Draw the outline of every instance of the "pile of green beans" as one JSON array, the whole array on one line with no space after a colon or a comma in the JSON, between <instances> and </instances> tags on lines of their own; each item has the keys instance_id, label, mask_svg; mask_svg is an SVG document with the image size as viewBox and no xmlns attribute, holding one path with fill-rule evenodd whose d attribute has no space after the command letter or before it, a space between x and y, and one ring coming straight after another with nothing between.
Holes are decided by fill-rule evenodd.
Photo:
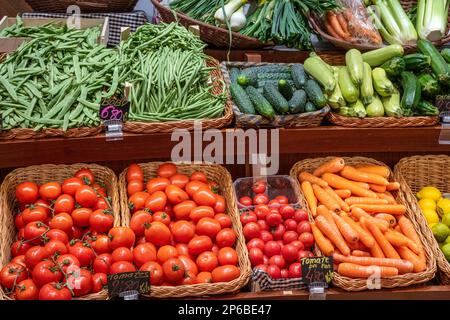
<instances>
[{"instance_id":1,"label":"pile of green beans","mask_svg":"<svg viewBox=\"0 0 450 320\"><path fill-rule=\"evenodd\" d=\"M45 128L60 128L64 130L75 127L88 126L96 126L100 124L98 113L101 101L114 95L120 83L119 74L119 65L120 59L117 52L102 45L97 44L96 40L100 32L99 28L94 28L83 30L70 29L49 25L38 28L32 32L19 25L12 35L25 36L31 36L32 40L23 44L0 65L0 112L3 119L3 129L22 128L33 128L37 130Z\"/></svg>"}]
</instances>

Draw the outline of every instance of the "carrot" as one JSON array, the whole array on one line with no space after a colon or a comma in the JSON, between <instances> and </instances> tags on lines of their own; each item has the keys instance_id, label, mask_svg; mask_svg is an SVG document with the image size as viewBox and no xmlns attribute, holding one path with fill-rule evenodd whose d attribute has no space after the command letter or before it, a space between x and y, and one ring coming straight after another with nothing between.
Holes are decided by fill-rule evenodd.
<instances>
[{"instance_id":1,"label":"carrot","mask_svg":"<svg viewBox=\"0 0 450 320\"><path fill-rule=\"evenodd\" d=\"M343 158L337 157L326 162L318 167L318 168L314 170L313 175L319 177L323 175L325 173L336 173L340 171L344 168L345 164L345 162Z\"/></svg>"},{"instance_id":2,"label":"carrot","mask_svg":"<svg viewBox=\"0 0 450 320\"><path fill-rule=\"evenodd\" d=\"M345 217L342 217L349 225L353 227L353 228L358 234L358 236L361 242L368 248L369 248L373 247L375 240L370 233L364 230L361 226L348 216L343 216Z\"/></svg>"},{"instance_id":3,"label":"carrot","mask_svg":"<svg viewBox=\"0 0 450 320\"><path fill-rule=\"evenodd\" d=\"M375 224L369 222L365 222L366 227L367 227L373 236L387 258L398 259L400 259L400 257L396 250L394 248L385 237L383 233L380 230Z\"/></svg>"},{"instance_id":4,"label":"carrot","mask_svg":"<svg viewBox=\"0 0 450 320\"><path fill-rule=\"evenodd\" d=\"M349 205L369 204L388 204L388 201L384 199L380 199L363 197L351 197L344 200Z\"/></svg>"},{"instance_id":5,"label":"carrot","mask_svg":"<svg viewBox=\"0 0 450 320\"><path fill-rule=\"evenodd\" d=\"M364 245L361 241L359 241L355 243L348 243L349 248L352 250L368 251L370 249Z\"/></svg>"},{"instance_id":6,"label":"carrot","mask_svg":"<svg viewBox=\"0 0 450 320\"><path fill-rule=\"evenodd\" d=\"M388 191L399 190L400 188L400 184L397 182L391 182L386 186L386 190Z\"/></svg>"},{"instance_id":7,"label":"carrot","mask_svg":"<svg viewBox=\"0 0 450 320\"><path fill-rule=\"evenodd\" d=\"M319 205L317 209L318 216L319 215L325 217L330 224L334 231L339 235L340 235L340 233L335 221L330 210L323 205Z\"/></svg>"},{"instance_id":8,"label":"carrot","mask_svg":"<svg viewBox=\"0 0 450 320\"><path fill-rule=\"evenodd\" d=\"M351 39L350 34L344 32L344 30L342 29L336 16L333 12L329 11L328 13L327 11L327 18L330 24L337 34L343 39L347 41L350 41Z\"/></svg>"},{"instance_id":9,"label":"carrot","mask_svg":"<svg viewBox=\"0 0 450 320\"><path fill-rule=\"evenodd\" d=\"M326 28L328 33L332 36L337 39L344 40L343 38L339 36L337 32L333 29L333 27L329 21L325 19L324 24Z\"/></svg>"},{"instance_id":10,"label":"carrot","mask_svg":"<svg viewBox=\"0 0 450 320\"><path fill-rule=\"evenodd\" d=\"M316 184L322 187L327 187L328 185L328 183L323 180L322 179L311 174L307 172L303 172L301 173L300 173L298 178L301 182L308 181L312 184Z\"/></svg>"},{"instance_id":11,"label":"carrot","mask_svg":"<svg viewBox=\"0 0 450 320\"><path fill-rule=\"evenodd\" d=\"M347 223L343 218L338 215L334 213L332 213L332 215L339 230L341 234L348 243L354 244L358 242L359 238L358 234L352 227L352 226Z\"/></svg>"},{"instance_id":12,"label":"carrot","mask_svg":"<svg viewBox=\"0 0 450 320\"><path fill-rule=\"evenodd\" d=\"M367 183L363 182L351 181L354 183L364 189L369 190L370 190L370 185Z\"/></svg>"},{"instance_id":13,"label":"carrot","mask_svg":"<svg viewBox=\"0 0 450 320\"><path fill-rule=\"evenodd\" d=\"M387 179L390 175L390 169L384 166L374 165L368 165L366 166L359 166L356 168L360 171L367 173L376 174L383 177Z\"/></svg>"},{"instance_id":14,"label":"carrot","mask_svg":"<svg viewBox=\"0 0 450 320\"><path fill-rule=\"evenodd\" d=\"M394 197L391 195L386 194L386 192L382 193L376 193L376 194L378 198L387 200L389 204L397 204L397 203Z\"/></svg>"},{"instance_id":15,"label":"carrot","mask_svg":"<svg viewBox=\"0 0 450 320\"><path fill-rule=\"evenodd\" d=\"M386 191L386 186L379 185L375 184L369 184L370 188L370 190L371 190L378 193L382 193Z\"/></svg>"},{"instance_id":16,"label":"carrot","mask_svg":"<svg viewBox=\"0 0 450 320\"><path fill-rule=\"evenodd\" d=\"M375 240L374 238L374 243L372 247L370 249L371 255L372 257L381 258L385 258L385 256L381 248ZM367 218L363 217L361 219L360 225L365 231L371 235L369 230L366 226L366 219Z\"/></svg>"},{"instance_id":17,"label":"carrot","mask_svg":"<svg viewBox=\"0 0 450 320\"><path fill-rule=\"evenodd\" d=\"M390 277L398 275L398 269L391 267L366 266L363 266L351 263L340 263L338 269L338 273L343 276L351 278L368 278L377 273L382 277Z\"/></svg>"},{"instance_id":18,"label":"carrot","mask_svg":"<svg viewBox=\"0 0 450 320\"><path fill-rule=\"evenodd\" d=\"M398 224L403 234L410 239L417 245L419 252L419 258L424 261L426 260L424 250L420 239L416 231L415 230L413 225L409 219L405 217L400 217L402 218L398 219Z\"/></svg>"},{"instance_id":19,"label":"carrot","mask_svg":"<svg viewBox=\"0 0 450 320\"><path fill-rule=\"evenodd\" d=\"M346 199L350 197L351 195L351 191L347 189L335 189L334 191L338 194L341 199Z\"/></svg>"},{"instance_id":20,"label":"carrot","mask_svg":"<svg viewBox=\"0 0 450 320\"><path fill-rule=\"evenodd\" d=\"M353 250L351 253L352 256L359 257L370 257L370 253L365 251L357 250Z\"/></svg>"},{"instance_id":21,"label":"carrot","mask_svg":"<svg viewBox=\"0 0 450 320\"><path fill-rule=\"evenodd\" d=\"M330 186L336 189L349 189L354 195L364 197L377 198L376 194L372 191L363 188L356 183L346 179L340 176L330 173L327 173L323 174L322 179L326 181Z\"/></svg>"},{"instance_id":22,"label":"carrot","mask_svg":"<svg viewBox=\"0 0 450 320\"><path fill-rule=\"evenodd\" d=\"M336 254L333 254L333 260L339 262L344 263L342 262L352 263L364 266L370 266L374 265L378 266L391 267L397 268L400 273L407 273L412 272L414 266L411 262L400 259L379 258L367 257L344 256Z\"/></svg>"},{"instance_id":23,"label":"carrot","mask_svg":"<svg viewBox=\"0 0 450 320\"><path fill-rule=\"evenodd\" d=\"M305 181L301 183L301 188L310 209L313 216L314 218L317 214L317 199L314 194L311 183L309 181Z\"/></svg>"},{"instance_id":24,"label":"carrot","mask_svg":"<svg viewBox=\"0 0 450 320\"><path fill-rule=\"evenodd\" d=\"M334 251L334 247L330 241L325 237L315 223L311 223L311 227L315 242L321 251L324 255L328 256L332 255Z\"/></svg>"},{"instance_id":25,"label":"carrot","mask_svg":"<svg viewBox=\"0 0 450 320\"><path fill-rule=\"evenodd\" d=\"M391 231L389 231L384 234L386 238L393 246L397 247L406 246L408 245L408 241L406 239Z\"/></svg>"},{"instance_id":26,"label":"carrot","mask_svg":"<svg viewBox=\"0 0 450 320\"><path fill-rule=\"evenodd\" d=\"M339 23L342 29L345 33L349 34L347 22L344 17L342 13L337 13L336 16Z\"/></svg>"},{"instance_id":27,"label":"carrot","mask_svg":"<svg viewBox=\"0 0 450 320\"><path fill-rule=\"evenodd\" d=\"M347 212L349 212L350 208L348 204L330 187L324 187L325 191L331 196L340 207L343 210Z\"/></svg>"},{"instance_id":28,"label":"carrot","mask_svg":"<svg viewBox=\"0 0 450 320\"><path fill-rule=\"evenodd\" d=\"M414 266L413 271L416 273L426 270L427 266L426 267L426 262L424 261L418 256L411 251L408 247L404 246L398 248L398 251L401 257L406 260L411 262Z\"/></svg>"},{"instance_id":29,"label":"carrot","mask_svg":"<svg viewBox=\"0 0 450 320\"><path fill-rule=\"evenodd\" d=\"M356 204L358 205L354 205L350 206L350 208L357 207L362 209L369 213L386 213L390 214L399 215L404 214L406 211L406 207L403 205L377 204Z\"/></svg>"},{"instance_id":30,"label":"carrot","mask_svg":"<svg viewBox=\"0 0 450 320\"><path fill-rule=\"evenodd\" d=\"M389 197L394 201L396 202L396 199L395 198L390 191L387 191L383 193L385 194L385 195Z\"/></svg>"},{"instance_id":31,"label":"carrot","mask_svg":"<svg viewBox=\"0 0 450 320\"><path fill-rule=\"evenodd\" d=\"M341 176L353 181L369 183L386 186L389 185L389 181L385 178L381 176L374 174L370 173L366 173L358 170L351 166L345 166L341 172L340 171Z\"/></svg>"},{"instance_id":32,"label":"carrot","mask_svg":"<svg viewBox=\"0 0 450 320\"><path fill-rule=\"evenodd\" d=\"M396 237L400 237L402 238L408 243L405 245L417 255L420 255L420 250L416 243L412 240L406 236L402 234L402 233L395 230L390 231L398 236Z\"/></svg>"},{"instance_id":33,"label":"carrot","mask_svg":"<svg viewBox=\"0 0 450 320\"><path fill-rule=\"evenodd\" d=\"M393 229L396 231L400 233L402 232L400 227L397 223L397 226Z\"/></svg>"},{"instance_id":34,"label":"carrot","mask_svg":"<svg viewBox=\"0 0 450 320\"><path fill-rule=\"evenodd\" d=\"M364 217L366 221L370 221L369 222L378 226L382 232L386 232L389 228L389 222L378 219L375 219L362 209L356 207L352 209L351 214L359 219L360 223L362 218Z\"/></svg>"},{"instance_id":35,"label":"carrot","mask_svg":"<svg viewBox=\"0 0 450 320\"><path fill-rule=\"evenodd\" d=\"M341 209L339 205L324 189L319 186L313 183L312 187L315 195L319 202L326 206L329 210L336 212L339 212Z\"/></svg>"},{"instance_id":36,"label":"carrot","mask_svg":"<svg viewBox=\"0 0 450 320\"><path fill-rule=\"evenodd\" d=\"M383 213L379 213L374 216L374 218L384 220L388 222L391 227L394 227L396 225L397 221L395 217L389 214Z\"/></svg>"},{"instance_id":37,"label":"carrot","mask_svg":"<svg viewBox=\"0 0 450 320\"><path fill-rule=\"evenodd\" d=\"M321 231L339 250L344 255L349 255L350 253L350 249L340 235L340 234L336 233L331 225L327 220L326 218L322 216L318 216L316 219L316 223L318 227Z\"/></svg>"}]
</instances>

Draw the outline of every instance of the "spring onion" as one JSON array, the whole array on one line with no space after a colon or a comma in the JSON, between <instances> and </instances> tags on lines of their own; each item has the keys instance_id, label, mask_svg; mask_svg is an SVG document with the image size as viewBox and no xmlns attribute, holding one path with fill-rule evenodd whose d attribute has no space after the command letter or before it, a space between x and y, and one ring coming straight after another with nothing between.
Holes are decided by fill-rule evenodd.
<instances>
[{"instance_id":1,"label":"spring onion","mask_svg":"<svg viewBox=\"0 0 450 320\"><path fill-rule=\"evenodd\" d=\"M418 3L416 27L420 38L429 40L430 41L438 41L445 35L447 24L448 11L450 3L450 0L419 0Z\"/></svg>"}]
</instances>

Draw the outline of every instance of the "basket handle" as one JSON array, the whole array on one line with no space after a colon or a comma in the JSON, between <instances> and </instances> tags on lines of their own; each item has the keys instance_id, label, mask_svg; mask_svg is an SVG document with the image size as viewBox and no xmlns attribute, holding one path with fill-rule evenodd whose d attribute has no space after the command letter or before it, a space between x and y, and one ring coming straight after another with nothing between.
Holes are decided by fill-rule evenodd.
<instances>
[{"instance_id":1,"label":"basket handle","mask_svg":"<svg viewBox=\"0 0 450 320\"><path fill-rule=\"evenodd\" d=\"M68 5L80 5L84 7L87 7L100 9L104 9L108 8L108 5L105 3L98 3L80 0L62 0L62 2L67 4Z\"/></svg>"}]
</instances>

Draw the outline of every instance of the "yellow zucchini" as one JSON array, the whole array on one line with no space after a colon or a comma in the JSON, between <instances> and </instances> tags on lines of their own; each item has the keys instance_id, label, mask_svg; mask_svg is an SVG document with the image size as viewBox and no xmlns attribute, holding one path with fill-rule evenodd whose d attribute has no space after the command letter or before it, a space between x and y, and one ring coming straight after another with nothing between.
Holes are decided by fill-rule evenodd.
<instances>
[{"instance_id":1,"label":"yellow zucchini","mask_svg":"<svg viewBox=\"0 0 450 320\"><path fill-rule=\"evenodd\" d=\"M395 89L393 84L387 77L386 73L384 69L378 67L372 70L372 74L373 82L375 90L380 96L385 97L391 96Z\"/></svg>"},{"instance_id":2,"label":"yellow zucchini","mask_svg":"<svg viewBox=\"0 0 450 320\"><path fill-rule=\"evenodd\" d=\"M363 103L363 104L367 105L371 103L373 99L374 91L373 87L372 74L372 70L369 64L365 62L363 64L363 79L362 84L360 89L361 91L361 99Z\"/></svg>"},{"instance_id":3,"label":"yellow zucchini","mask_svg":"<svg viewBox=\"0 0 450 320\"><path fill-rule=\"evenodd\" d=\"M354 84L358 86L362 85L363 77L363 59L362 55L360 51L356 49L351 49L346 53L345 58L347 67L349 71L350 76Z\"/></svg>"},{"instance_id":4,"label":"yellow zucchini","mask_svg":"<svg viewBox=\"0 0 450 320\"><path fill-rule=\"evenodd\" d=\"M355 85L351 79L350 76L348 69L345 67L340 67L339 69L338 82L343 96L346 101L350 103L354 103L358 100L359 96L359 89Z\"/></svg>"},{"instance_id":5,"label":"yellow zucchini","mask_svg":"<svg viewBox=\"0 0 450 320\"><path fill-rule=\"evenodd\" d=\"M330 94L327 95L328 100L328 104L334 109L339 109L346 106L346 102L342 94L338 81L338 68L334 67L333 68L333 73L336 84L334 91Z\"/></svg>"}]
</instances>

